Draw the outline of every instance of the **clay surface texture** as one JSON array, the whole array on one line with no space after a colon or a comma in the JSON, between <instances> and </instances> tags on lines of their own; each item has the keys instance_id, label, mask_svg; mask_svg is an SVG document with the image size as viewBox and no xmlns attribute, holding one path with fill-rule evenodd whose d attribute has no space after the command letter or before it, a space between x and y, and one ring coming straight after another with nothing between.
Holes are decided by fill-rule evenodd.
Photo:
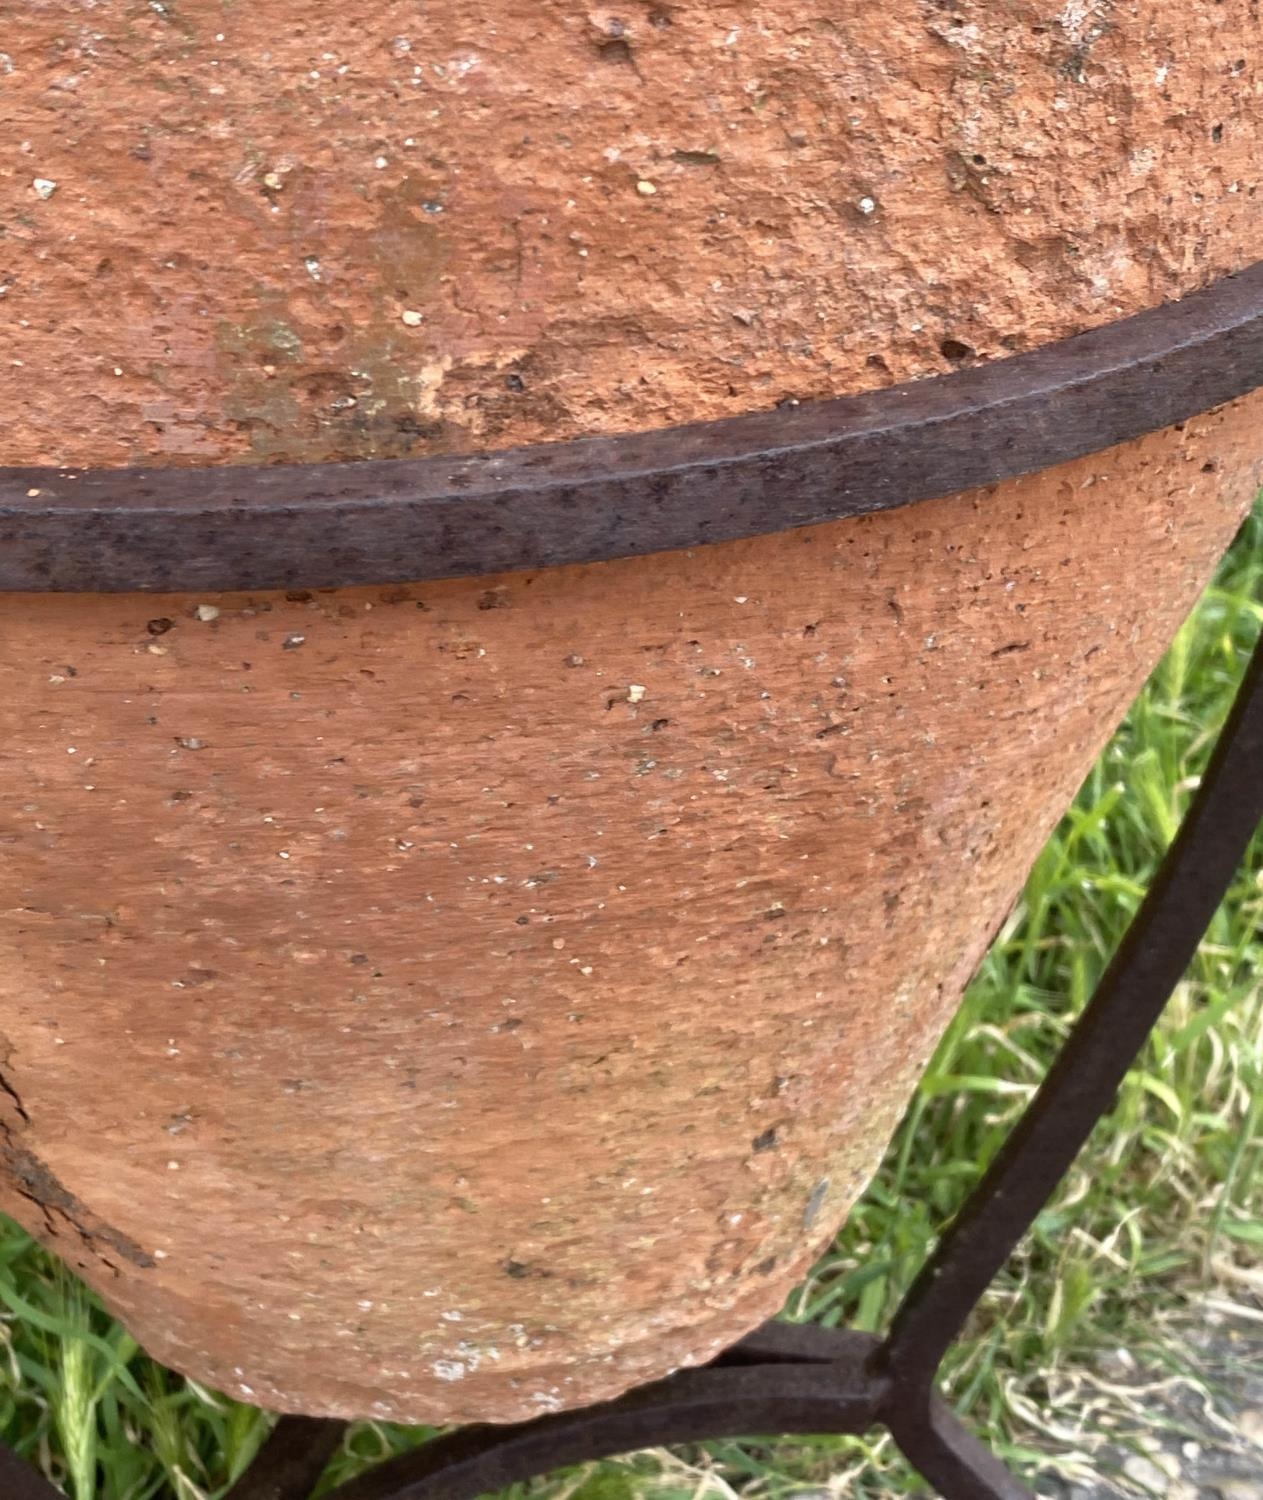
<instances>
[{"instance_id":1,"label":"clay surface texture","mask_svg":"<svg viewBox=\"0 0 1263 1500\"><path fill-rule=\"evenodd\" d=\"M1043 343L1174 297L1257 258L1261 28L1255 0L961 0L811 7L795 0L578 6L555 0L401 0L314 8L306 1L40 0L10 7L0 44L0 216L5 351L0 363L0 463L97 464L297 460L409 456L648 428L880 386Z\"/></svg>"},{"instance_id":2,"label":"clay surface texture","mask_svg":"<svg viewBox=\"0 0 1263 1500\"><path fill-rule=\"evenodd\" d=\"M159 1359L231 1394L284 1410L443 1422L512 1419L592 1401L709 1357L776 1310L866 1184L927 1058L1046 835L1209 575L1263 478L1263 397L1255 396L1091 458L921 506L692 551L439 583L285 594L0 596L0 1204L73 1265ZM31 0L0 31L0 218L0 464L188 465L408 456L639 430L875 387L1036 346L1174 298L1258 258L1259 20L1251 0L802 6L797 0L581 8L544 0L376 0L367 6Z\"/></svg>"},{"instance_id":3,"label":"clay surface texture","mask_svg":"<svg viewBox=\"0 0 1263 1500\"><path fill-rule=\"evenodd\" d=\"M234 1394L285 1409L435 1420L506 1419L595 1399L712 1354L776 1309L866 1182L959 994L1045 836L1230 538L1261 477L1263 399L1255 398L1186 426L995 491L697 552L409 588L287 596L0 598L0 820L5 870L0 945L5 1207L68 1258L160 1358Z\"/></svg>"}]
</instances>

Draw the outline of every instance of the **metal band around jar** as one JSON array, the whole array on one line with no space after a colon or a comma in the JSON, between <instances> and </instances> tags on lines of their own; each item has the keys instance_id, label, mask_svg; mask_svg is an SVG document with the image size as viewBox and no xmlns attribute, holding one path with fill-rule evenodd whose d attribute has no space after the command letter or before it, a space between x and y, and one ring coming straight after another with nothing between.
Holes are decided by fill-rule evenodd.
<instances>
[{"instance_id":1,"label":"metal band around jar","mask_svg":"<svg viewBox=\"0 0 1263 1500\"><path fill-rule=\"evenodd\" d=\"M1047 468L1171 426L1263 386L1263 262L1185 298L1020 355L868 393L642 433L558 442L469 457L267 466L68 468L0 467L0 590L100 592L306 588L438 579L606 560L755 536L908 505Z\"/></svg>"}]
</instances>

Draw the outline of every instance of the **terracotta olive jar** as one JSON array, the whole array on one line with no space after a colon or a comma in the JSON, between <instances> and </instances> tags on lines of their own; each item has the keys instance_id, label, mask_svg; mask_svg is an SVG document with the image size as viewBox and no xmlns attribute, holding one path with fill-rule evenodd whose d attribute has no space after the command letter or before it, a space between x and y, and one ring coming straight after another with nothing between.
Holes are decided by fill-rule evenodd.
<instances>
[{"instance_id":1,"label":"terracotta olive jar","mask_svg":"<svg viewBox=\"0 0 1263 1500\"><path fill-rule=\"evenodd\" d=\"M654 555L416 583L416 572L365 587L0 594L0 1148L3 1207L80 1272L157 1358L227 1392L282 1410L432 1421L507 1420L598 1399L713 1354L776 1310L863 1189L960 994L1049 830L1213 569L1263 479L1263 398L1255 395L1074 462L909 508ZM651 430L865 391L1007 357L1164 305L1248 266L1260 242L1260 19L1249 0L990 5L903 0L820 15L788 0L577 8L543 0L375 0L367 6L39 0L6 23L0 67L3 316L0 464L19 472L420 459Z\"/></svg>"}]
</instances>

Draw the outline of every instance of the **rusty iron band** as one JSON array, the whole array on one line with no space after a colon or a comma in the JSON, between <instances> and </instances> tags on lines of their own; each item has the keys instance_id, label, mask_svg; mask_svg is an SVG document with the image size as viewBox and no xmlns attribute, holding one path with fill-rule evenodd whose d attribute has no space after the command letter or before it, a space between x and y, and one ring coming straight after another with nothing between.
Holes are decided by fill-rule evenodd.
<instances>
[{"instance_id":1,"label":"rusty iron band","mask_svg":"<svg viewBox=\"0 0 1263 1500\"><path fill-rule=\"evenodd\" d=\"M395 583L600 561L743 538L886 510L1038 471L1174 425L1263 386L1263 261L1183 299L1027 353L884 390L652 432L547 444L470 457L300 465L85 469L0 467L0 590L93 592L219 590Z\"/></svg>"}]
</instances>

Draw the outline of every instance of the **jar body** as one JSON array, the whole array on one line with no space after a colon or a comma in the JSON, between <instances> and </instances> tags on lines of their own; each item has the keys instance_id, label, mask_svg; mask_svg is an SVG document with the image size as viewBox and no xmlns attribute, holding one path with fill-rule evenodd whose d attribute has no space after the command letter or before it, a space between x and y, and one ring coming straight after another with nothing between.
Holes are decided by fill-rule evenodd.
<instances>
[{"instance_id":1,"label":"jar body","mask_svg":"<svg viewBox=\"0 0 1263 1500\"><path fill-rule=\"evenodd\" d=\"M710 1356L774 1312L863 1188L959 995L1056 819L1213 568L1260 482L1263 406L1257 397L1046 473L886 514L655 557L419 585L274 594L0 597L0 804L9 897L0 913L0 1127L5 1207L74 1265L156 1356L213 1386L282 1410L441 1422L513 1419L589 1402ZM424 39L388 4L382 38L280 27L267 47L234 10L237 50L154 17L71 42L82 167L43 176L26 213L35 254L22 283L30 370L6 372L15 403L5 463L226 463L401 456L649 427L875 385L1048 341L1178 295L1253 258L1257 210L1219 174L1253 156L1236 58L1256 59L1247 5L1133 5L1105 31L1069 10L1053 28L933 23L912 3L802 36L788 4L747 5L728 25L683 9L576 21L550 6L431 8ZM18 23L17 84L34 141L49 103L54 5ZM143 140L124 134L123 86L164 94ZM242 119L265 71L279 102L248 151ZM590 107L598 76L615 141L600 149ZM952 129L929 150L912 101ZM560 66L587 47L600 74ZM1172 208L1196 176L1206 202Z\"/></svg>"}]
</instances>

